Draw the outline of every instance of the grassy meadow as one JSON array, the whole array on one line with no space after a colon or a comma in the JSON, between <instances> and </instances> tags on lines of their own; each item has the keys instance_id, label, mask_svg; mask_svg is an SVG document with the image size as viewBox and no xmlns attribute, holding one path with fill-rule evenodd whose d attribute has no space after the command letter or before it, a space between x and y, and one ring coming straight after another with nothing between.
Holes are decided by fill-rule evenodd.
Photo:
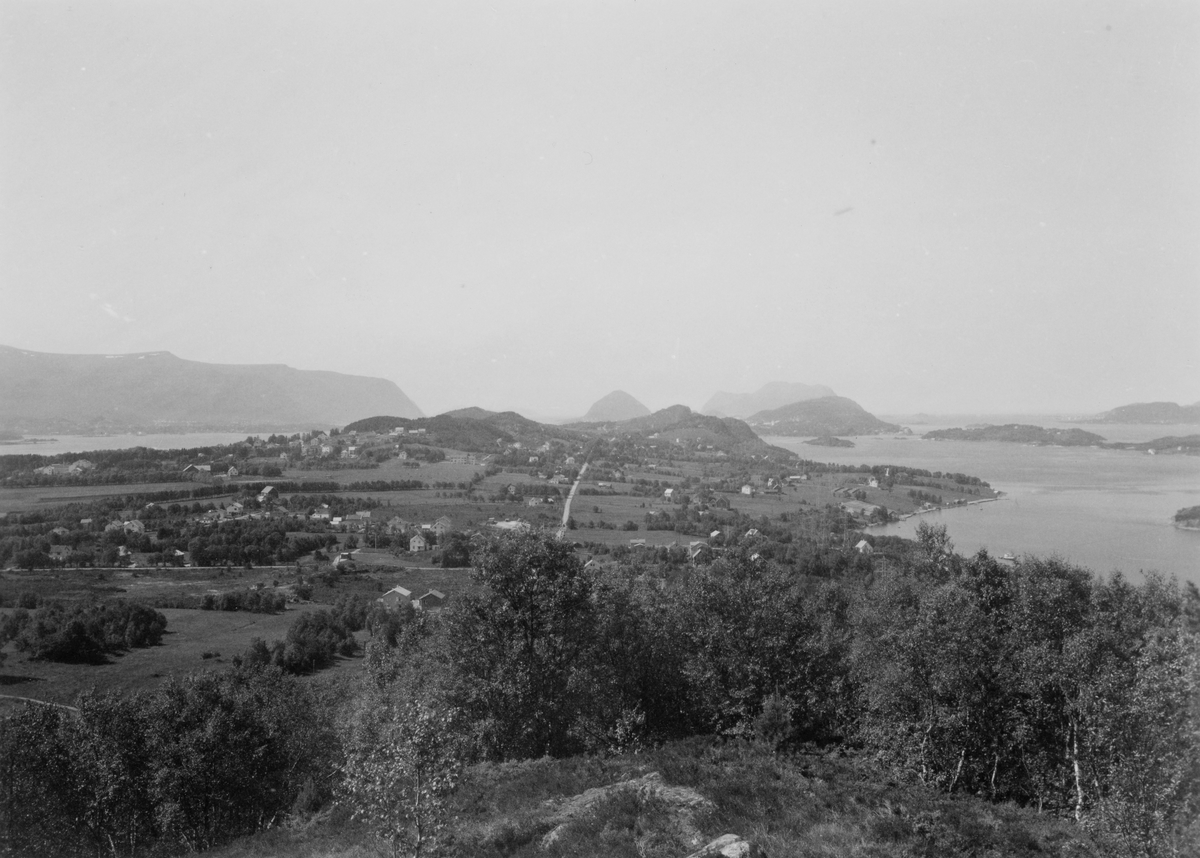
<instances>
[{"instance_id":1,"label":"grassy meadow","mask_svg":"<svg viewBox=\"0 0 1200 858\"><path fill-rule=\"evenodd\" d=\"M9 643L2 649L6 659L0 665L0 716L20 703L17 697L70 705L80 693L91 689L126 693L152 688L168 677L229 666L233 657L244 652L255 637L269 642L285 637L289 626L299 614L328 607L345 595L354 594L375 598L395 586L402 586L418 595L437 588L452 598L469 584L469 571L418 565L421 554L399 560L383 552L366 557L386 562L359 561L361 572L324 581L305 576L313 585L312 600L289 604L285 611L275 614L168 607L163 605L195 603L206 594L253 589L290 592L298 579L292 567L271 567L248 570L203 569L6 571L0 574L0 593L6 605L14 605L22 594L34 594L40 599L82 600L120 598L155 606L169 621L162 645L131 649L99 664L67 663L33 660ZM320 679L353 668L362 658L339 656L334 665L317 674ZM0 607L0 617L17 609Z\"/></svg>"}]
</instances>

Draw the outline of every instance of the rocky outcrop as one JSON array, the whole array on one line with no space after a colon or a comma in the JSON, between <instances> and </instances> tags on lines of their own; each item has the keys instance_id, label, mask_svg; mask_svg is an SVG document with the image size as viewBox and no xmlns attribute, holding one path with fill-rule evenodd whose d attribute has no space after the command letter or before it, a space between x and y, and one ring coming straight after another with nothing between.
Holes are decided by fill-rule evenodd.
<instances>
[{"instance_id":1,"label":"rocky outcrop","mask_svg":"<svg viewBox=\"0 0 1200 858\"><path fill-rule=\"evenodd\" d=\"M725 834L709 843L700 849L690 854L687 858L765 858L764 852L737 834Z\"/></svg>"},{"instance_id":2,"label":"rocky outcrop","mask_svg":"<svg viewBox=\"0 0 1200 858\"><path fill-rule=\"evenodd\" d=\"M559 840L569 824L589 813L599 804L620 791L633 791L643 800L653 799L669 808L674 820L689 842L699 842L701 838L694 820L696 814L714 809L713 802L689 787L667 785L659 772L651 772L643 776L602 787L593 788L573 797L548 803L554 810L545 822L553 827L542 839L542 848L547 848ZM715 856L722 853L710 853Z\"/></svg>"}]
</instances>

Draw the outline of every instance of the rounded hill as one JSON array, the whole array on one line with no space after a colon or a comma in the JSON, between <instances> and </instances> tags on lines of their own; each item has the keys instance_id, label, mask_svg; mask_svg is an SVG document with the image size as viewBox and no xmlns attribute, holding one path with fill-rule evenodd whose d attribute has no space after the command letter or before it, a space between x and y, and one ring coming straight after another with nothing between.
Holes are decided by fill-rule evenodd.
<instances>
[{"instance_id":1,"label":"rounded hill","mask_svg":"<svg viewBox=\"0 0 1200 858\"><path fill-rule=\"evenodd\" d=\"M615 390L594 403L580 422L612 422L628 420L649 415L651 411L643 404L627 392L620 390Z\"/></svg>"},{"instance_id":2,"label":"rounded hill","mask_svg":"<svg viewBox=\"0 0 1200 858\"><path fill-rule=\"evenodd\" d=\"M837 436L877 434L902 431L902 427L883 421L866 411L854 401L844 397L830 396L798 402L779 408L758 412L745 421L759 434L802 437L809 436Z\"/></svg>"}]
</instances>

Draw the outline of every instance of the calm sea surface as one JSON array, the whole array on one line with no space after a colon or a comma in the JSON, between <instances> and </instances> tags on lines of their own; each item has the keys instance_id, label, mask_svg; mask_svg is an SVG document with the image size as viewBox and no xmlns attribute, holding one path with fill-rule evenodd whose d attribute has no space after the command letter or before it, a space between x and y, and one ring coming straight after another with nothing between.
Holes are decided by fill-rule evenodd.
<instances>
[{"instance_id":1,"label":"calm sea surface","mask_svg":"<svg viewBox=\"0 0 1200 858\"><path fill-rule=\"evenodd\" d=\"M121 435L85 436L51 435L37 436L46 440L34 442L28 439L16 443L0 442L0 455L32 454L49 456L64 453L82 453L87 451L121 449L141 446L159 450L182 449L229 444L244 441L249 434L259 434L266 438L269 433L240 433L125 434Z\"/></svg>"},{"instance_id":2,"label":"calm sea surface","mask_svg":"<svg viewBox=\"0 0 1200 858\"><path fill-rule=\"evenodd\" d=\"M768 442L792 450L807 459L844 464L898 464L938 471L977 475L1005 494L1000 501L916 516L871 532L912 537L920 520L944 525L961 554L985 548L994 555L1012 554L1055 555L1098 572L1119 570L1135 578L1143 570L1157 570L1200 584L1200 531L1182 531L1172 525L1172 515L1181 508L1200 504L1200 457L1071 447L1041 447L993 442L924 441L918 435L944 426L910 426L915 435L904 440L888 436L854 437L855 449L810 446L795 438L766 438ZM1113 441L1145 441L1170 435L1198 434L1196 426L1136 426L1041 424L1083 428Z\"/></svg>"}]
</instances>

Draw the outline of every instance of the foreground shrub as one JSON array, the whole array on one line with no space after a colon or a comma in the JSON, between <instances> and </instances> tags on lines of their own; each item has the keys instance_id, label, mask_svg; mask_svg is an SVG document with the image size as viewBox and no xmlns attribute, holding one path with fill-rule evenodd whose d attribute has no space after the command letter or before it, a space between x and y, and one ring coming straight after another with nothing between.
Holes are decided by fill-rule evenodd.
<instances>
[{"instance_id":1,"label":"foreground shrub","mask_svg":"<svg viewBox=\"0 0 1200 858\"><path fill-rule=\"evenodd\" d=\"M462 767L459 743L454 731L453 713L428 698L399 691L396 685L381 686L371 683L361 697L345 732L346 760L343 769L343 792L354 818L364 820L390 846L393 856L405 855L420 856L433 847L451 817L448 799L457 787Z\"/></svg>"},{"instance_id":2,"label":"foreground shrub","mask_svg":"<svg viewBox=\"0 0 1200 858\"><path fill-rule=\"evenodd\" d=\"M331 777L340 759L328 707L310 690L274 670L240 670L175 679L156 691L133 696L89 695L81 699L77 716L58 708L29 705L0 725L0 854L47 856L98 854L124 855L204 849L241 834L250 833L283 818L303 791L329 793Z\"/></svg>"}]
</instances>

